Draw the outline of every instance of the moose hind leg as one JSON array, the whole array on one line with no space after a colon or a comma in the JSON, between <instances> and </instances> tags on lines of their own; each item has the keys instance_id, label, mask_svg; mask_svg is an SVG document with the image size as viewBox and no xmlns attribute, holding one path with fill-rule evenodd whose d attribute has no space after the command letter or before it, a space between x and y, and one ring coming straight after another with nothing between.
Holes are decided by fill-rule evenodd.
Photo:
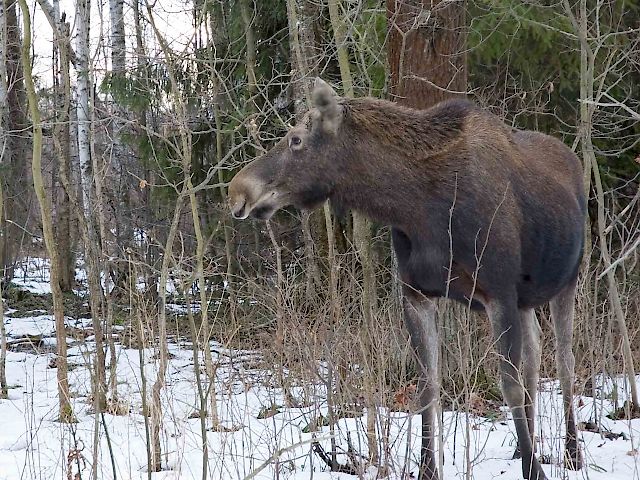
<instances>
[{"instance_id":1,"label":"moose hind leg","mask_svg":"<svg viewBox=\"0 0 640 480\"><path fill-rule=\"evenodd\" d=\"M535 430L536 401L541 359L541 336L542 332L534 309L520 310L522 324L523 340L523 367L525 394L525 411L529 432L532 441L534 453L536 451ZM513 458L521 458L521 452L518 444L514 453Z\"/></svg>"},{"instance_id":2,"label":"moose hind leg","mask_svg":"<svg viewBox=\"0 0 640 480\"><path fill-rule=\"evenodd\" d=\"M435 453L436 447L436 407L439 394L438 363L439 348L438 333L436 323L436 305L434 300L427 298L407 287L404 291L404 300L405 322L420 370L420 375L418 385L418 396L420 402L422 422L422 438L419 480L435 480L439 478Z\"/></svg>"},{"instance_id":3,"label":"moose hind leg","mask_svg":"<svg viewBox=\"0 0 640 480\"><path fill-rule=\"evenodd\" d=\"M574 470L582 469L582 457L578 443L575 413L573 402L574 391L575 359L572 348L575 298L575 281L550 301L551 316L554 326L556 342L556 359L558 374L562 390L566 430L566 438L565 459L567 468Z\"/></svg>"},{"instance_id":4,"label":"moose hind leg","mask_svg":"<svg viewBox=\"0 0 640 480\"><path fill-rule=\"evenodd\" d=\"M519 375L523 356L523 335L521 318L515 300L506 301L492 301L485 306L491 321L500 357L501 388L505 400L512 414L522 460L522 472L525 479L532 480L546 480L547 478L535 455L525 409L525 394L523 382Z\"/></svg>"}]
</instances>

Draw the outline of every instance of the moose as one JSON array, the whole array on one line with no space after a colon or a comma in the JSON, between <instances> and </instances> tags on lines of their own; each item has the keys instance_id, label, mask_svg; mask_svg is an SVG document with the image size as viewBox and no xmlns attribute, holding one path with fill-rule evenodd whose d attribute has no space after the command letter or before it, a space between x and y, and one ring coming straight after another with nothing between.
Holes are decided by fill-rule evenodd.
<instances>
[{"instance_id":1,"label":"moose","mask_svg":"<svg viewBox=\"0 0 640 480\"><path fill-rule=\"evenodd\" d=\"M422 438L419 479L437 480L435 412L439 393L436 298L446 297L486 312L491 324L500 365L500 389L512 415L518 441L514 458L521 458L524 479L543 480L547 478L535 454L535 403L541 357L541 329L534 309L549 302L556 343L557 371L562 391L566 430L564 461L568 469L582 468L573 402L574 360L572 348L575 290L583 250L586 203L580 163L575 154L559 140L539 132L516 130L468 100L447 100L425 110L415 110L376 98L341 98L326 82L317 78L312 91L312 109L272 149L243 168L229 183L228 198L233 217L268 220L278 209L288 206L310 210L329 200L337 209L356 211L392 229L392 240L403 290L405 323L420 371L417 394L422 414Z\"/></svg>"}]
</instances>

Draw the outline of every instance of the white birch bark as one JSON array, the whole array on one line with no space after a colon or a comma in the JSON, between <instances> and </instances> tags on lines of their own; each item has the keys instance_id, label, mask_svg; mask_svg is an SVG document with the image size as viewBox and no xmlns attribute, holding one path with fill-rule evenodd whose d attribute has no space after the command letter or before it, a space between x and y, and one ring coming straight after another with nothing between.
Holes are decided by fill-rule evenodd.
<instances>
[{"instance_id":1,"label":"white birch bark","mask_svg":"<svg viewBox=\"0 0 640 480\"><path fill-rule=\"evenodd\" d=\"M89 54L90 10L90 0L78 0L76 12L76 23L77 27L76 48L77 62L76 66L77 76L77 97L76 102L77 106L78 136L78 155L80 167L83 205L85 216L89 226L93 225L91 208L92 202L91 152L90 137L90 118L89 103L90 81Z\"/></svg>"},{"instance_id":2,"label":"white birch bark","mask_svg":"<svg viewBox=\"0 0 640 480\"><path fill-rule=\"evenodd\" d=\"M96 412L103 412L107 405L106 395L104 336L101 304L102 294L100 279L100 260L99 249L100 242L97 234L94 209L96 197L93 193L94 176L99 175L92 160L91 149L91 122L90 99L91 71L89 60L90 0L78 0L76 14L77 36L76 41L77 69L77 113L78 155L81 179L82 198L84 217L82 224L89 286L90 290L92 318L96 345L96 359L93 379L94 383L94 408Z\"/></svg>"}]
</instances>

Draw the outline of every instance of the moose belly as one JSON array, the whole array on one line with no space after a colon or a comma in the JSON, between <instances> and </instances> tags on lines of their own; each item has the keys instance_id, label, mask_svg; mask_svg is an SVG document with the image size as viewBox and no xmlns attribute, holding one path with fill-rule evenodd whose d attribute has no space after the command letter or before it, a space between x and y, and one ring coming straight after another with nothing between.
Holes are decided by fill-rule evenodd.
<instances>
[{"instance_id":1,"label":"moose belly","mask_svg":"<svg viewBox=\"0 0 640 480\"><path fill-rule=\"evenodd\" d=\"M399 272L401 281L409 288L415 289L424 295L431 298L449 298L468 306L473 310L484 310L483 304L487 300L484 290L475 279L462 268L453 261L450 265L441 259L412 256L411 260L405 263L399 262Z\"/></svg>"},{"instance_id":2,"label":"moose belly","mask_svg":"<svg viewBox=\"0 0 640 480\"><path fill-rule=\"evenodd\" d=\"M517 287L518 295L518 303L521 308L530 308L539 306L549 301L559 293L570 283L575 280L579 270L583 247L582 225L579 218L574 225L556 225L552 232L539 230L522 245L522 260L520 276Z\"/></svg>"}]
</instances>

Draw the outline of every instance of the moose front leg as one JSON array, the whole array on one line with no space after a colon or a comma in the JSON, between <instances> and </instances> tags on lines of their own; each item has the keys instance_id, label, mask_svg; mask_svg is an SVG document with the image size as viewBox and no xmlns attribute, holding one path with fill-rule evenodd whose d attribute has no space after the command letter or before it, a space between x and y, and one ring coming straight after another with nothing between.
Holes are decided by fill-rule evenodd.
<instances>
[{"instance_id":1,"label":"moose front leg","mask_svg":"<svg viewBox=\"0 0 640 480\"><path fill-rule=\"evenodd\" d=\"M434 300L425 297L412 289L405 287L404 297L405 322L420 370L420 375L418 385L418 397L420 402L422 421L422 439L419 480L438 480L439 478L435 453L436 449L436 435L437 405L440 392L438 374L439 343L436 322L436 304Z\"/></svg>"}]
</instances>

